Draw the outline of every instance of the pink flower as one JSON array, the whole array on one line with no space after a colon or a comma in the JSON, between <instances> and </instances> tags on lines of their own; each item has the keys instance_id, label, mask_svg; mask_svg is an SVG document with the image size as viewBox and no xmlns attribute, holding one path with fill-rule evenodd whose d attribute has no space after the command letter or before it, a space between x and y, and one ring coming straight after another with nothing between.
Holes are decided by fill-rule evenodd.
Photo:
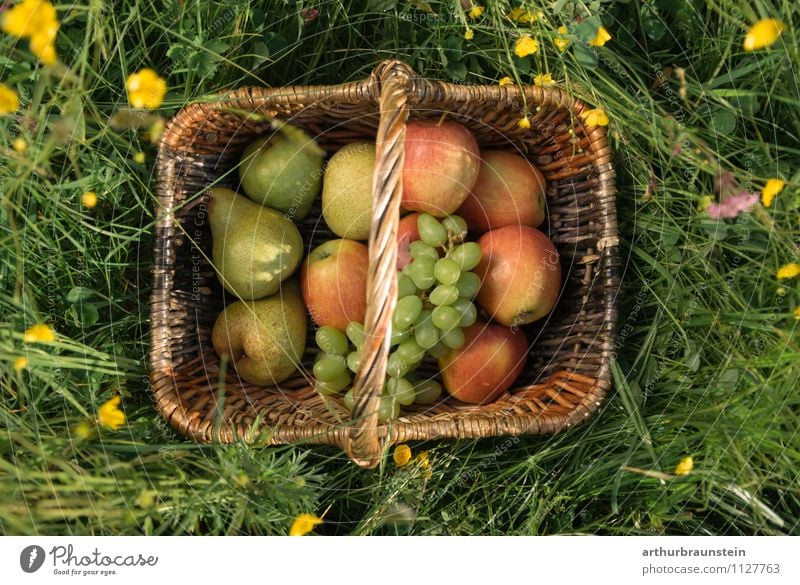
<instances>
[{"instance_id":1,"label":"pink flower","mask_svg":"<svg viewBox=\"0 0 800 585\"><path fill-rule=\"evenodd\" d=\"M743 192L725 197L718 203L712 203L705 209L710 217L715 219L730 218L735 218L741 213L749 210L759 199L758 195L746 192Z\"/></svg>"}]
</instances>

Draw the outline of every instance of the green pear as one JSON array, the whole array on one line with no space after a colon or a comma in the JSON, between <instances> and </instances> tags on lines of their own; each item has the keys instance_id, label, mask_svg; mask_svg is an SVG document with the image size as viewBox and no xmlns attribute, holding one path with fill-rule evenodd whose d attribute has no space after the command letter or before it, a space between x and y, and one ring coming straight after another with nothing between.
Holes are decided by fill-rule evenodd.
<instances>
[{"instance_id":1,"label":"green pear","mask_svg":"<svg viewBox=\"0 0 800 585\"><path fill-rule=\"evenodd\" d=\"M290 377L298 368L305 350L307 318L298 283L292 280L284 282L279 293L264 299L253 301L237 301L227 306L217 319L212 330L212 345L221 358L230 360L242 380L255 385L269 385L276 384Z\"/></svg>"},{"instance_id":2,"label":"green pear","mask_svg":"<svg viewBox=\"0 0 800 585\"><path fill-rule=\"evenodd\" d=\"M369 236L372 208L372 184L376 155L376 148L374 144L359 142L347 144L332 156L326 168L324 176L322 198L323 214L326 222L332 231L342 238L357 240L366 240Z\"/></svg>"},{"instance_id":3,"label":"green pear","mask_svg":"<svg viewBox=\"0 0 800 585\"><path fill-rule=\"evenodd\" d=\"M302 219L307 215L314 200L320 192L323 172L322 168L325 153L308 134L296 127L285 124L281 131L269 137L263 137L250 144L243 153L239 170L242 188L247 196L254 201L286 213L291 219Z\"/></svg>"},{"instance_id":4,"label":"green pear","mask_svg":"<svg viewBox=\"0 0 800 585\"><path fill-rule=\"evenodd\" d=\"M226 188L212 188L208 207L208 214L212 235L212 259L219 278L226 290L245 300L252 300L266 297L276 292L282 282L294 272L302 259L303 249L302 237L294 223L277 211L259 205Z\"/></svg>"}]
</instances>

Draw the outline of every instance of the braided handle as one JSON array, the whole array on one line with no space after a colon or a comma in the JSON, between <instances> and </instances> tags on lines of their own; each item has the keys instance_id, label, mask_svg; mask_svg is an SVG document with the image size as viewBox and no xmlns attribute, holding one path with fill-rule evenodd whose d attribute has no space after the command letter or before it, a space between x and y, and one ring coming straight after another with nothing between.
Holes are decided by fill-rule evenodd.
<instances>
[{"instance_id":1,"label":"braided handle","mask_svg":"<svg viewBox=\"0 0 800 585\"><path fill-rule=\"evenodd\" d=\"M380 87L379 109L380 117L376 141L376 159L372 190L373 196L372 217L368 242L369 254L369 271L367 281L367 304L365 320L365 339L361 351L361 365L354 384L353 426L346 435L343 447L350 458L362 467L374 467L380 462L381 446L378 431L378 409L386 372L386 364L390 347L391 320L397 300L397 239L402 191L403 145L405 134L405 123L408 117L407 98L414 72L401 61L386 61L377 67L373 74Z\"/></svg>"}]
</instances>

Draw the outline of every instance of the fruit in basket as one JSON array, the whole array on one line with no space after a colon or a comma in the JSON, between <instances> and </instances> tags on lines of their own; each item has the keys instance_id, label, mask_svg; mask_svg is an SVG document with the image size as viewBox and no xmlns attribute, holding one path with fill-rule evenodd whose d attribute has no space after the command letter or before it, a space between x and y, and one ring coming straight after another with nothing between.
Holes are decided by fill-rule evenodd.
<instances>
[{"instance_id":1,"label":"fruit in basket","mask_svg":"<svg viewBox=\"0 0 800 585\"><path fill-rule=\"evenodd\" d=\"M302 238L296 226L282 214L272 209L261 206L227 188L211 188L208 206L208 214L212 235L212 258L217 274L225 289L243 300L256 300L273 294L279 289L281 282L294 272L302 259L303 249Z\"/></svg>"},{"instance_id":2,"label":"fruit in basket","mask_svg":"<svg viewBox=\"0 0 800 585\"><path fill-rule=\"evenodd\" d=\"M397 267L399 271L408 264L412 258L410 250L411 243L420 239L419 233L417 227L418 213L411 213L401 218L399 222L397 237L398 246Z\"/></svg>"},{"instance_id":3,"label":"fruit in basket","mask_svg":"<svg viewBox=\"0 0 800 585\"><path fill-rule=\"evenodd\" d=\"M325 242L310 252L301 269L301 284L303 297L314 322L320 326L331 326L343 331L351 321L364 322L366 307L366 287L368 267L368 251L366 246L353 240L345 239L338 239Z\"/></svg>"},{"instance_id":4,"label":"fruit in basket","mask_svg":"<svg viewBox=\"0 0 800 585\"><path fill-rule=\"evenodd\" d=\"M445 388L449 394L460 401L475 404L485 404L494 400L512 385L522 371L527 357L528 345L524 333L519 329L515 331L500 325L477 322L464 330L465 344L460 349L452 349L438 361Z\"/></svg>"},{"instance_id":5,"label":"fruit in basket","mask_svg":"<svg viewBox=\"0 0 800 585\"><path fill-rule=\"evenodd\" d=\"M293 219L302 219L307 215L314 200L320 192L322 180L322 170L325 153L307 133L299 128L285 124L282 128L270 136L259 138L248 146L242 155L239 170L242 188L249 198L258 203L283 212Z\"/></svg>"},{"instance_id":6,"label":"fruit in basket","mask_svg":"<svg viewBox=\"0 0 800 585\"><path fill-rule=\"evenodd\" d=\"M403 187L402 204L406 210L426 212L438 218L452 214L460 207L477 180L480 166L479 149L474 136L464 125L451 121L442 122L426 120L418 120L407 123L404 145Z\"/></svg>"},{"instance_id":7,"label":"fruit in basket","mask_svg":"<svg viewBox=\"0 0 800 585\"><path fill-rule=\"evenodd\" d=\"M254 385L269 385L276 384L290 377L298 368L305 348L307 319L298 284L293 280L283 283L279 292L267 298L253 301L237 301L227 306L218 317L212 330L212 345L221 358L230 360L242 380Z\"/></svg>"},{"instance_id":8,"label":"fruit in basket","mask_svg":"<svg viewBox=\"0 0 800 585\"><path fill-rule=\"evenodd\" d=\"M457 212L467 221L471 231L478 234L509 225L525 225L537 227L543 223L545 216L545 181L540 171L520 155L504 151L483 151L481 164L477 182Z\"/></svg>"},{"instance_id":9,"label":"fruit in basket","mask_svg":"<svg viewBox=\"0 0 800 585\"><path fill-rule=\"evenodd\" d=\"M478 240L483 255L475 271L482 281L477 296L478 301L496 321L507 326L517 326L530 323L543 317L551 311L557 302L561 285L561 268L557 251L545 234L532 227L515 225L503 227L486 233Z\"/></svg>"},{"instance_id":10,"label":"fruit in basket","mask_svg":"<svg viewBox=\"0 0 800 585\"><path fill-rule=\"evenodd\" d=\"M332 156L325 170L322 191L322 201L323 215L327 224L334 233L342 238L357 240L366 240L369 235L372 207L372 183L376 152L375 144L355 142L346 145Z\"/></svg>"}]
</instances>

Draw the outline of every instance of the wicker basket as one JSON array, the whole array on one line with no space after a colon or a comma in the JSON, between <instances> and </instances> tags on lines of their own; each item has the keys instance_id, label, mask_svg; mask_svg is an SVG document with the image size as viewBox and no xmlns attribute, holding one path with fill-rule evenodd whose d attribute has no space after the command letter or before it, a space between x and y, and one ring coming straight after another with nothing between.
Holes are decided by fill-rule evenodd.
<instances>
[{"instance_id":1,"label":"wicker basket","mask_svg":"<svg viewBox=\"0 0 800 585\"><path fill-rule=\"evenodd\" d=\"M214 103L188 105L173 118L162 135L157 163L158 201L151 305L152 345L149 358L150 376L159 412L181 433L199 442L249 440L266 430L271 444L312 443L339 445L354 462L366 467L377 466L386 445L405 441L552 434L585 420L599 406L610 388L610 366L614 342L619 261L613 166L603 127L586 128L578 115L587 107L558 88L463 86L422 79L400 61L383 62L366 80L342 85L241 89ZM470 406L448 398L435 407L405 409L398 421L381 426L376 413L389 349L386 336L395 302L396 232L398 228L405 121L409 118L440 118L443 112L471 129L481 146L524 152L546 176L550 236L560 253L565 279L559 304L550 316L525 328L532 349L517 387L487 406ZM373 188L373 220L369 240L370 266L366 323L367 341L362 351L362 368L355 382L355 405L352 416L338 399L320 397L311 386L313 332L311 328L302 373L276 387L255 387L240 381L232 370L221 374L219 360L210 343L210 330L226 299L210 264L210 230L206 221L204 189L213 183L236 187L236 165L244 145L270 129L270 118L284 119L309 131L329 153L355 139L377 140L378 149ZM331 237L316 206L299 227L309 248ZM531 130L520 129L516 123L525 110L530 112Z\"/></svg>"}]
</instances>

